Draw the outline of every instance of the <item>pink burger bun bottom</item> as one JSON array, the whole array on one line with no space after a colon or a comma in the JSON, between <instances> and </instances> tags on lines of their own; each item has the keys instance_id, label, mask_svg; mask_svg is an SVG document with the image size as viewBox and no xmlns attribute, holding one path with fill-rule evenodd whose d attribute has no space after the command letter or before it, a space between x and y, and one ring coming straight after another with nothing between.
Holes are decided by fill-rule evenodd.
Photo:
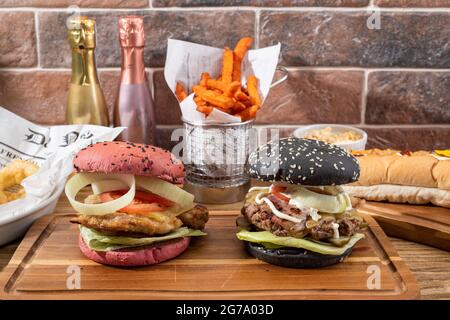
<instances>
[{"instance_id":1,"label":"pink burger bun bottom","mask_svg":"<svg viewBox=\"0 0 450 320\"><path fill-rule=\"evenodd\" d=\"M110 251L97 251L90 249L83 239L81 235L79 237L79 248L84 255L91 260L106 265L126 267L143 266L157 264L176 257L182 253L188 248L190 241L190 237L186 237L155 244L154 245L130 248Z\"/></svg>"}]
</instances>

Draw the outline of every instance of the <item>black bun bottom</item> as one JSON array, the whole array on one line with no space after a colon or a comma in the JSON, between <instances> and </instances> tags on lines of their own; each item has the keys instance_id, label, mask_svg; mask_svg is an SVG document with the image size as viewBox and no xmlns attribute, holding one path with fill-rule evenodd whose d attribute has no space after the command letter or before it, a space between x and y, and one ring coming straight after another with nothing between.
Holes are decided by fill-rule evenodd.
<instances>
[{"instance_id":1,"label":"black bun bottom","mask_svg":"<svg viewBox=\"0 0 450 320\"><path fill-rule=\"evenodd\" d=\"M291 268L317 268L324 267L336 264L340 262L352 252L352 248L350 248L340 255L326 255L312 252L302 249L288 248L272 249L274 250L266 249L261 245L246 241L244 241L247 251L256 258L270 264Z\"/></svg>"}]
</instances>

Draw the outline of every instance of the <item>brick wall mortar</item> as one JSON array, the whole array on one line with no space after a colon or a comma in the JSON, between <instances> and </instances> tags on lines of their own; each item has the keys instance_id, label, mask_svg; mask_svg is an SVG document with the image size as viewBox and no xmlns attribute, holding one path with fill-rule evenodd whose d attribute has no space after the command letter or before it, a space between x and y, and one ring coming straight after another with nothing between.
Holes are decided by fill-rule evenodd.
<instances>
[{"instance_id":1,"label":"brick wall mortar","mask_svg":"<svg viewBox=\"0 0 450 320\"><path fill-rule=\"evenodd\" d=\"M255 39L255 47L258 48L260 47L260 17L261 9L260 11L259 9L255 11Z\"/></svg>"},{"instance_id":2,"label":"brick wall mortar","mask_svg":"<svg viewBox=\"0 0 450 320\"><path fill-rule=\"evenodd\" d=\"M433 13L437 13L441 12L446 13L450 12L450 7L409 7L405 8L383 7L379 7L375 6L357 7L252 7L248 6L228 7L171 7L123 8L112 8L80 7L80 12L131 12L166 11L215 11L234 11L238 10L243 11L256 11L307 12L353 12L370 11L376 8L383 13L387 13L391 12L396 13L409 13L414 12ZM66 12L66 8L30 7L0 7L0 12L28 11L41 12Z\"/></svg>"},{"instance_id":3,"label":"brick wall mortar","mask_svg":"<svg viewBox=\"0 0 450 320\"><path fill-rule=\"evenodd\" d=\"M34 13L35 25L36 43L37 59L37 69L40 69L40 49L39 30L39 23L38 12L35 11Z\"/></svg>"},{"instance_id":4,"label":"brick wall mortar","mask_svg":"<svg viewBox=\"0 0 450 320\"><path fill-rule=\"evenodd\" d=\"M362 93L361 102L361 120L360 125L364 125L365 123L365 117L367 100L368 82L368 71L366 70L364 70L364 76Z\"/></svg>"}]
</instances>

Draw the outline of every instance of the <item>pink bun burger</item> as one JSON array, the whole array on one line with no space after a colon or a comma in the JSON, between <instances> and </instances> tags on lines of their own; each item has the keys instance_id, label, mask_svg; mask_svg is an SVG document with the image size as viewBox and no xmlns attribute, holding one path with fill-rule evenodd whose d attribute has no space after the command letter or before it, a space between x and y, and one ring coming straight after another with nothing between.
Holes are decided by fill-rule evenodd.
<instances>
[{"instance_id":1,"label":"pink bun burger","mask_svg":"<svg viewBox=\"0 0 450 320\"><path fill-rule=\"evenodd\" d=\"M77 173L68 180L65 191L70 203L79 214L70 221L80 226L79 245L81 252L88 258L101 264L124 267L145 266L159 263L174 258L187 250L192 236L204 236L202 230L208 220L208 211L205 207L193 204L194 197L181 188L185 175L184 164L168 151L154 146L127 142L99 142L84 148L74 158L74 168ZM76 194L90 185L92 191L81 201Z\"/></svg>"}]
</instances>

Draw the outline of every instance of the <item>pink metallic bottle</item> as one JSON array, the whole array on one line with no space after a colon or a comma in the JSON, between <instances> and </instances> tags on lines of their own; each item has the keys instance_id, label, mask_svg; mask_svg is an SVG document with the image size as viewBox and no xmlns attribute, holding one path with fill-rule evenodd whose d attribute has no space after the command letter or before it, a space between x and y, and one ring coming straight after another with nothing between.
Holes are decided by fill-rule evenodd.
<instances>
[{"instance_id":1,"label":"pink metallic bottle","mask_svg":"<svg viewBox=\"0 0 450 320\"><path fill-rule=\"evenodd\" d=\"M155 144L155 120L153 102L149 88L144 63L144 45L145 39L144 32L143 19L138 16L127 16L119 18L119 30L122 53L121 77L119 90L114 110L114 125L127 127L118 139L138 143Z\"/></svg>"}]
</instances>

